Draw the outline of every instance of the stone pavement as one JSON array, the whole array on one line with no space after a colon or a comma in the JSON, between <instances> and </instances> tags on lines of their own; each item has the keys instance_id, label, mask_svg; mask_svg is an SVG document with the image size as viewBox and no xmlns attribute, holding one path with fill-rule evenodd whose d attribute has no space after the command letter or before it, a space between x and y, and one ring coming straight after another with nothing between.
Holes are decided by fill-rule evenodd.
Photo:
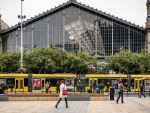
<instances>
[{"instance_id":1,"label":"stone pavement","mask_svg":"<svg viewBox=\"0 0 150 113\"><path fill-rule=\"evenodd\" d=\"M124 97L124 101L123 105L120 101L118 102L120 103L116 104L116 101L69 101L69 108L65 108L65 102L63 101L59 103L57 110L54 106L56 103L56 101L0 101L0 113L135 113L150 113L150 97L143 98L133 97Z\"/></svg>"}]
</instances>

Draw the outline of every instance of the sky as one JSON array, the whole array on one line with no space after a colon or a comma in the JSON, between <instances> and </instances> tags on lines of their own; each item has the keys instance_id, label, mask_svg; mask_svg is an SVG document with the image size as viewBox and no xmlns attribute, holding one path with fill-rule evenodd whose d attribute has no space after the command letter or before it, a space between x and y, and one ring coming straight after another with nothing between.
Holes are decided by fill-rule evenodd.
<instances>
[{"instance_id":1,"label":"sky","mask_svg":"<svg viewBox=\"0 0 150 113\"><path fill-rule=\"evenodd\" d=\"M89 7L97 8L97 9L107 13L108 14L113 15L116 17L122 18L122 19L140 26L141 27L145 27L145 25L147 14L147 9L146 4L147 0L77 0L77 2L81 2L83 4L91 6ZM23 3L22 10L23 8L23 15L26 15L26 19L24 19L24 21L33 17L36 15L38 15L51 9L52 8L56 7L70 0L24 0ZM21 15L21 0L0 0L0 14L2 14L1 19L10 26L10 27L15 25L16 24L22 20L18 19L18 15Z\"/></svg>"}]
</instances>

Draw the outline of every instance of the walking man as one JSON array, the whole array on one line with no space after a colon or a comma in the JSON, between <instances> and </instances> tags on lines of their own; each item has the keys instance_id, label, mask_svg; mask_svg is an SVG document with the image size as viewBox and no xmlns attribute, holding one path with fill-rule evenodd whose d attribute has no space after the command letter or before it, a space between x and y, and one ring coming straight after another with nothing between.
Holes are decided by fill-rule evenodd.
<instances>
[{"instance_id":1,"label":"walking man","mask_svg":"<svg viewBox=\"0 0 150 113\"><path fill-rule=\"evenodd\" d=\"M120 98L121 95L121 103L125 103L123 101L123 93L124 89L123 91L124 88L122 82L122 80L120 80L118 86L118 93L119 95L116 101L118 104L118 102Z\"/></svg>"},{"instance_id":2,"label":"walking man","mask_svg":"<svg viewBox=\"0 0 150 113\"><path fill-rule=\"evenodd\" d=\"M47 81L45 85L46 89L46 93L48 93L49 87L49 83Z\"/></svg>"},{"instance_id":3,"label":"walking man","mask_svg":"<svg viewBox=\"0 0 150 113\"><path fill-rule=\"evenodd\" d=\"M143 95L145 99L146 96L143 94L143 86L144 85L140 84L140 94L139 98L141 98L141 95Z\"/></svg>"},{"instance_id":4,"label":"walking man","mask_svg":"<svg viewBox=\"0 0 150 113\"><path fill-rule=\"evenodd\" d=\"M56 84L56 89L57 93L60 93L60 84L58 80Z\"/></svg>"},{"instance_id":5,"label":"walking man","mask_svg":"<svg viewBox=\"0 0 150 113\"><path fill-rule=\"evenodd\" d=\"M50 92L51 94L51 84L52 83L48 82L49 86L49 89L48 89Z\"/></svg>"}]
</instances>

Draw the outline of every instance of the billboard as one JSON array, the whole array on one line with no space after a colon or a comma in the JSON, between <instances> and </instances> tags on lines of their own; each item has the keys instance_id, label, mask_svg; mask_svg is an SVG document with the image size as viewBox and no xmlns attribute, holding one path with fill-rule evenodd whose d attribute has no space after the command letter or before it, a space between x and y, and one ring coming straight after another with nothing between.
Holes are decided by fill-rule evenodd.
<instances>
[{"instance_id":1,"label":"billboard","mask_svg":"<svg viewBox=\"0 0 150 113\"><path fill-rule=\"evenodd\" d=\"M150 89L150 80L145 80L145 91L149 91Z\"/></svg>"},{"instance_id":2,"label":"billboard","mask_svg":"<svg viewBox=\"0 0 150 113\"><path fill-rule=\"evenodd\" d=\"M67 91L74 91L74 80L72 79L66 79L66 83Z\"/></svg>"},{"instance_id":3,"label":"billboard","mask_svg":"<svg viewBox=\"0 0 150 113\"><path fill-rule=\"evenodd\" d=\"M6 84L6 83L5 79L0 79L0 86L4 84Z\"/></svg>"},{"instance_id":4,"label":"billboard","mask_svg":"<svg viewBox=\"0 0 150 113\"><path fill-rule=\"evenodd\" d=\"M32 81L33 87L32 85L33 90L41 90L42 83L41 82L41 78L33 78L33 83Z\"/></svg>"}]
</instances>

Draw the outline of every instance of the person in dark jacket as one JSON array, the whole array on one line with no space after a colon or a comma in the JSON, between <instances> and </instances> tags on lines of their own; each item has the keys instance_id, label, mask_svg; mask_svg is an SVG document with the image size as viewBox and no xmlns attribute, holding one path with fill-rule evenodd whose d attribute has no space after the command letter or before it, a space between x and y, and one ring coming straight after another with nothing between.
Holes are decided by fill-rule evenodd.
<instances>
[{"instance_id":1,"label":"person in dark jacket","mask_svg":"<svg viewBox=\"0 0 150 113\"><path fill-rule=\"evenodd\" d=\"M121 103L124 103L123 98L123 92L124 86L123 88L122 80L120 80L118 86L118 93L119 95L116 101L118 104L118 102L120 98L121 95Z\"/></svg>"},{"instance_id":2,"label":"person in dark jacket","mask_svg":"<svg viewBox=\"0 0 150 113\"><path fill-rule=\"evenodd\" d=\"M140 99L142 94L144 97L145 98L146 97L143 92L143 86L144 85L140 84L140 96L139 97Z\"/></svg>"},{"instance_id":3,"label":"person in dark jacket","mask_svg":"<svg viewBox=\"0 0 150 113\"><path fill-rule=\"evenodd\" d=\"M59 89L60 84L58 80L56 84L56 89L57 93L60 93L60 87Z\"/></svg>"}]
</instances>

